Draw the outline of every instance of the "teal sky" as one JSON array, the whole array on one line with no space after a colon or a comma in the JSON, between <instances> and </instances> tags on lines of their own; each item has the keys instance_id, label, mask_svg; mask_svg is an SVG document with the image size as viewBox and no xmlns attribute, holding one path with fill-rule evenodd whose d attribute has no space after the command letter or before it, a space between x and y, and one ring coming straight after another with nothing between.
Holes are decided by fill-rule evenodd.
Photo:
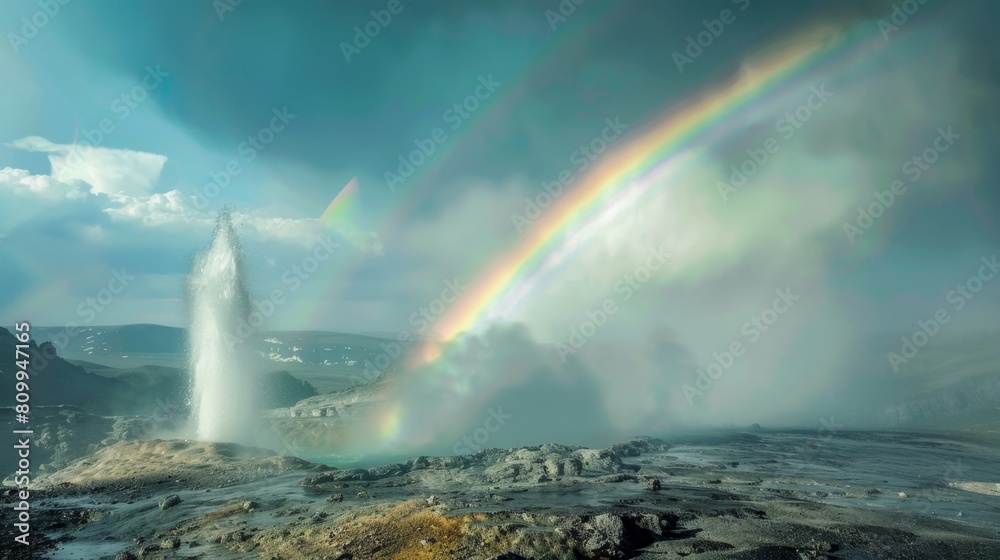
<instances>
[{"instance_id":1,"label":"teal sky","mask_svg":"<svg viewBox=\"0 0 1000 560\"><path fill-rule=\"evenodd\" d=\"M269 320L272 328L389 331L410 328L407 319L454 277L469 281L518 237L509 217L563 169L571 169L570 153L599 133L606 118L620 117L636 134L675 104L702 94L737 69L746 54L819 22L842 28L861 24L877 36L877 20L892 13L893 2L802 2L728 1L586 1L553 28L545 11L559 9L557 1L401 1L402 10L348 61L342 47L389 2L245 2L220 15L210 2L125 2L75 0L65 5L32 35L23 23L41 10L35 1L8 1L0 9L0 71L4 76L0 97L0 254L0 315L9 323L26 319L51 326L81 319L77 306L106 286L114 271L124 269L136 279L94 319L94 324L154 323L184 325L183 285L194 255L208 246L215 211L229 204L239 218L247 255L250 289L260 298L282 283L283 274L310 254L318 239L328 234L339 240L348 265L327 263ZM840 222L854 219L861 196L828 229L803 231L790 224L757 224L753 228L784 228L804 243L783 257L785 270L804 271L810 253L823 262L816 290L863 332L903 331L941 305L948 288L974 274L980 257L997 253L999 236L996 157L998 63L992 4L977 1L931 2L891 37L877 60L841 80L839 108L805 127L769 169L765 186L806 194L810 184L777 185L778 177L814 173L835 187L849 180L852 196L886 188L903 163L933 140L936 127L951 124L964 135L958 144L865 235L863 246L847 244ZM769 248L747 242L737 264L699 277L696 287L658 284L629 329L644 329L663 320L655 302L668 302L675 331L712 332L712 323L685 322L685 314L714 318L723 338L740 323L712 302L736 299L750 305L785 282L759 259ZM540 333L560 333L580 301L599 301L608 285L553 279L569 302L538 301L541 317L520 316ZM726 169L767 132L779 113L761 113L756 122L711 145L701 160L706 168ZM439 126L449 135L409 181L393 193L384 176ZM682 73L671 57L725 8L736 18ZM328 227L315 220L353 176L359 178L359 199L348 220ZM490 77L500 85L452 132L444 112ZM989 284L964 317L968 328L994 327L1000 289ZM272 122L274 111L295 115L250 162L240 144ZM198 204L198 193L234 159L242 170L208 204ZM51 163L88 136L97 147L80 163L58 171ZM736 198L725 209L739 221L753 212ZM633 266L610 257L600 269L612 276ZM643 218L660 230L666 222L649 210ZM874 126L881 140L855 136ZM791 79L780 95L798 96ZM139 86L143 99L121 100ZM114 128L97 137L102 121Z\"/></svg>"}]
</instances>

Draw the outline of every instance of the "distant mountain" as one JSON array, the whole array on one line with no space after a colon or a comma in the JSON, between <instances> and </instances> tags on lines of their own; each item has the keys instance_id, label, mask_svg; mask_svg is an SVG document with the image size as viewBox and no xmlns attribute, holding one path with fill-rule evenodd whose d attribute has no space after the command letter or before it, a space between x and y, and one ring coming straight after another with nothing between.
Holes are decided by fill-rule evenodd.
<instances>
[{"instance_id":1,"label":"distant mountain","mask_svg":"<svg viewBox=\"0 0 1000 560\"><path fill-rule=\"evenodd\" d=\"M186 370L166 366L146 365L135 367L115 368L79 360L68 360L101 377L115 380L129 387L134 414L186 414L188 401L190 396L190 381Z\"/></svg>"},{"instance_id":2,"label":"distant mountain","mask_svg":"<svg viewBox=\"0 0 1000 560\"><path fill-rule=\"evenodd\" d=\"M33 336L38 340L54 341L62 353L69 354L119 355L133 353L183 353L186 340L186 330L180 328L148 324L130 324L132 325L81 328L70 337L65 327L33 327Z\"/></svg>"},{"instance_id":3,"label":"distant mountain","mask_svg":"<svg viewBox=\"0 0 1000 560\"><path fill-rule=\"evenodd\" d=\"M101 377L117 380L128 386L134 394L133 402L138 413L169 413L183 415L187 413L190 398L191 380L186 370L164 366L148 365L136 367L116 368L74 360L70 361L82 366ZM259 401L255 406L262 409L268 409L291 406L301 400L317 395L316 388L306 381L295 377L286 371L269 371L255 374L256 391Z\"/></svg>"},{"instance_id":4,"label":"distant mountain","mask_svg":"<svg viewBox=\"0 0 1000 560\"><path fill-rule=\"evenodd\" d=\"M131 401L133 394L128 385L117 380L96 375L59 357L50 342L37 343L37 335L32 328L28 351L31 357L28 368L30 393L29 405L52 405L61 404L76 405L87 411L104 414L116 413ZM14 361L17 345L21 344L9 330L0 327L0 356L5 356L0 362L0 376L13 387L17 367ZM7 404L14 404L13 394ZM10 395L9 389L5 394Z\"/></svg>"},{"instance_id":5,"label":"distant mountain","mask_svg":"<svg viewBox=\"0 0 1000 560\"><path fill-rule=\"evenodd\" d=\"M81 328L70 337L64 327L33 327L33 339L40 341L53 341L63 356L99 364L98 357L115 357L108 365L116 366L125 365L117 360L137 355L170 355L178 358L162 365L182 366L187 340L187 330L182 328L145 324ZM265 331L252 336L247 345L264 361L294 365L298 364L334 368L363 370L367 362L375 359L396 336L380 337L368 335L318 331ZM154 363L154 360L145 360L141 363Z\"/></svg>"},{"instance_id":6,"label":"distant mountain","mask_svg":"<svg viewBox=\"0 0 1000 560\"><path fill-rule=\"evenodd\" d=\"M316 396L318 392L309 382L296 378L286 371L274 371L263 374L258 377L257 393L260 407L264 409L272 409L292 406L304 399Z\"/></svg>"}]
</instances>

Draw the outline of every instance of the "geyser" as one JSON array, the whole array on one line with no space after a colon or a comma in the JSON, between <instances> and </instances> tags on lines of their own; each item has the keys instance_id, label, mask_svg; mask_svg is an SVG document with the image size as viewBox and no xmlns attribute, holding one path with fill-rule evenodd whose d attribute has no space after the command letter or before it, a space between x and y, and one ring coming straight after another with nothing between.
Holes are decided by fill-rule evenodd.
<instances>
[{"instance_id":1,"label":"geyser","mask_svg":"<svg viewBox=\"0 0 1000 560\"><path fill-rule=\"evenodd\" d=\"M244 442L250 439L253 422L253 384L236 340L239 324L247 320L252 309L251 301L244 283L242 255L238 239L229 212L222 212L219 217L210 248L196 258L189 279L190 322L188 331L189 341L189 365L193 377L192 410L197 426L197 437L204 441L221 441Z\"/></svg>"}]
</instances>

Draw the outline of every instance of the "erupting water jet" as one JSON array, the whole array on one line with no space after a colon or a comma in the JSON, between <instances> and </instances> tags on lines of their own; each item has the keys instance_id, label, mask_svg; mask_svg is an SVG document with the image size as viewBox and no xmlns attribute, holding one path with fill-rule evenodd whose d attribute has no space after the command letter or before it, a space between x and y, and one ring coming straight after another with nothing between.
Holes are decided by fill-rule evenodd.
<instances>
[{"instance_id":1,"label":"erupting water jet","mask_svg":"<svg viewBox=\"0 0 1000 560\"><path fill-rule=\"evenodd\" d=\"M252 310L251 299L244 283L242 253L229 212L222 212L219 217L210 248L196 258L189 280L188 291L190 308L189 343L189 364L193 379L192 410L197 426L197 437L204 441L221 441L244 442L250 439L253 420L253 387L245 361L233 339L237 336L239 324L248 318Z\"/></svg>"}]
</instances>

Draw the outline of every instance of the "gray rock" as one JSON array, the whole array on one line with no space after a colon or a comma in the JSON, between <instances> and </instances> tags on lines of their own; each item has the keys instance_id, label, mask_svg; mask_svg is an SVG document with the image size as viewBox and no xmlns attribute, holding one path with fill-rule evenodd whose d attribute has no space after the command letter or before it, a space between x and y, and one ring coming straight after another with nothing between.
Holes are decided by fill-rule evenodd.
<instances>
[{"instance_id":1,"label":"gray rock","mask_svg":"<svg viewBox=\"0 0 1000 560\"><path fill-rule=\"evenodd\" d=\"M566 476L581 476L583 469L583 464L581 460L575 457L572 457L563 461L563 471Z\"/></svg>"},{"instance_id":2,"label":"gray rock","mask_svg":"<svg viewBox=\"0 0 1000 560\"><path fill-rule=\"evenodd\" d=\"M182 502L181 498L177 494L172 494L162 499L159 503L159 509L164 510L177 505Z\"/></svg>"},{"instance_id":3,"label":"gray rock","mask_svg":"<svg viewBox=\"0 0 1000 560\"><path fill-rule=\"evenodd\" d=\"M249 539L251 537L242 529L226 533L218 537L217 542L222 544L243 542Z\"/></svg>"},{"instance_id":4,"label":"gray rock","mask_svg":"<svg viewBox=\"0 0 1000 560\"><path fill-rule=\"evenodd\" d=\"M621 552L625 533L622 519L618 516L610 514L602 514L595 517L590 523L589 535L583 544L584 550L593 556L600 554L617 556Z\"/></svg>"}]
</instances>

